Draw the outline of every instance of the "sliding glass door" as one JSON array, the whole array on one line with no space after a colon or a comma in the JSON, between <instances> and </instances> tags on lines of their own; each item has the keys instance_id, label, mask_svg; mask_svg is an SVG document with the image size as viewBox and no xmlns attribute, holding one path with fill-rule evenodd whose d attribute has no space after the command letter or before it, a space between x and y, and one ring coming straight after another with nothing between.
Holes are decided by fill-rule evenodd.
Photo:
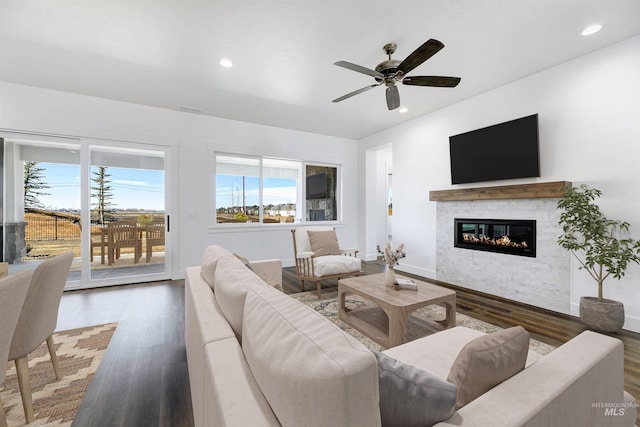
<instances>
[{"instance_id":1,"label":"sliding glass door","mask_svg":"<svg viewBox=\"0 0 640 427\"><path fill-rule=\"evenodd\" d=\"M164 277L168 269L170 255L166 250L170 227L170 218L165 207L165 165L166 153L162 150L158 150L100 145L89 145L90 158L88 190L90 205L88 221L91 225L89 251L92 281L97 282L118 280L122 277L131 282L132 276Z\"/></svg>"},{"instance_id":2,"label":"sliding glass door","mask_svg":"<svg viewBox=\"0 0 640 427\"><path fill-rule=\"evenodd\" d=\"M9 272L33 268L44 259L69 251L75 253L66 288L82 288L165 279L171 277L171 228L168 202L170 149L154 146L38 136L5 136L2 142L4 192L1 199L2 205L3 261L8 262Z\"/></svg>"}]
</instances>

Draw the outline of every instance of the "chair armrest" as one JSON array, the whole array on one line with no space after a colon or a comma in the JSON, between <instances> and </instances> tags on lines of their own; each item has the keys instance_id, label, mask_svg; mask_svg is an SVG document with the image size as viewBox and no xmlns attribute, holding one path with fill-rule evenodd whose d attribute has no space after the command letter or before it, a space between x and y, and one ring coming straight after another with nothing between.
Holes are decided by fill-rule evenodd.
<instances>
[{"instance_id":1,"label":"chair armrest","mask_svg":"<svg viewBox=\"0 0 640 427\"><path fill-rule=\"evenodd\" d=\"M314 252L310 251L308 252L299 252L296 254L296 258L299 259L311 258L315 255Z\"/></svg>"},{"instance_id":2,"label":"chair armrest","mask_svg":"<svg viewBox=\"0 0 640 427\"><path fill-rule=\"evenodd\" d=\"M268 284L277 288L282 289L282 261L279 259L270 259L268 260L251 261L250 266L258 276Z\"/></svg>"},{"instance_id":3,"label":"chair armrest","mask_svg":"<svg viewBox=\"0 0 640 427\"><path fill-rule=\"evenodd\" d=\"M341 254L343 255L356 257L359 251L358 249L352 248L349 248L345 249L340 249Z\"/></svg>"}]
</instances>

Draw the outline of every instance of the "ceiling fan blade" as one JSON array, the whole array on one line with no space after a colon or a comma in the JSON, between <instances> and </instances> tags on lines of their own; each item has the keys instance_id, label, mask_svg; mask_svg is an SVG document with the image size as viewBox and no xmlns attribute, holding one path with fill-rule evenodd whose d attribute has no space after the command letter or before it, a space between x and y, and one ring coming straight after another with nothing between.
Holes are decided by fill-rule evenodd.
<instances>
[{"instance_id":1,"label":"ceiling fan blade","mask_svg":"<svg viewBox=\"0 0 640 427\"><path fill-rule=\"evenodd\" d=\"M336 103L344 100L351 97L367 91L371 89L380 85L381 83L380 84L376 84L370 85L349 93L333 100L332 102Z\"/></svg>"},{"instance_id":2,"label":"ceiling fan blade","mask_svg":"<svg viewBox=\"0 0 640 427\"><path fill-rule=\"evenodd\" d=\"M384 77L382 74L374 70L372 70L362 66L345 61L338 61L333 64L353 71L354 71L375 77Z\"/></svg>"},{"instance_id":3,"label":"ceiling fan blade","mask_svg":"<svg viewBox=\"0 0 640 427\"><path fill-rule=\"evenodd\" d=\"M386 95L387 105L389 110L393 110L399 107L400 105L400 101L399 92L397 86L393 85L394 86L388 86L386 90Z\"/></svg>"},{"instance_id":4,"label":"ceiling fan blade","mask_svg":"<svg viewBox=\"0 0 640 427\"><path fill-rule=\"evenodd\" d=\"M403 84L410 85L422 86L443 87L456 87L460 82L462 78L456 77L432 76L416 76L412 77L406 77L402 80Z\"/></svg>"},{"instance_id":5,"label":"ceiling fan blade","mask_svg":"<svg viewBox=\"0 0 640 427\"><path fill-rule=\"evenodd\" d=\"M399 64L397 68L407 75L412 70L431 57L444 47L444 44L437 40L433 39L430 39L413 52Z\"/></svg>"}]
</instances>

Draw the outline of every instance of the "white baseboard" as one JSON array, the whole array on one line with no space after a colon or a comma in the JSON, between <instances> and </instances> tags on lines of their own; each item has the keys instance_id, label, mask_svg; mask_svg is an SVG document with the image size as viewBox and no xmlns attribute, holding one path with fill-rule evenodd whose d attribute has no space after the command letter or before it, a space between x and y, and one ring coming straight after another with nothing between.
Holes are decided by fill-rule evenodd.
<instances>
[{"instance_id":1,"label":"white baseboard","mask_svg":"<svg viewBox=\"0 0 640 427\"><path fill-rule=\"evenodd\" d=\"M371 253L361 256L361 258L364 261L376 261L378 257L378 254L376 253Z\"/></svg>"},{"instance_id":2,"label":"white baseboard","mask_svg":"<svg viewBox=\"0 0 640 427\"><path fill-rule=\"evenodd\" d=\"M432 279L436 280L436 271L405 264L401 264L395 267L396 272L405 272Z\"/></svg>"}]
</instances>

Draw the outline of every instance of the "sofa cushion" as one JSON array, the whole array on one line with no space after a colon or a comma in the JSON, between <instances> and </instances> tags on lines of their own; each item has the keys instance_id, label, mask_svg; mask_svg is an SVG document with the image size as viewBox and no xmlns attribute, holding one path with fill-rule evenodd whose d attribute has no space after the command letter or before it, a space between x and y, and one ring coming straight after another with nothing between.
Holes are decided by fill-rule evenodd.
<instances>
[{"instance_id":1,"label":"sofa cushion","mask_svg":"<svg viewBox=\"0 0 640 427\"><path fill-rule=\"evenodd\" d=\"M319 277L330 275L349 273L356 272L361 270L361 260L358 258L350 256L338 255L329 255L315 258L314 259L314 276Z\"/></svg>"},{"instance_id":2,"label":"sofa cushion","mask_svg":"<svg viewBox=\"0 0 640 427\"><path fill-rule=\"evenodd\" d=\"M206 398L206 403L204 407L204 422L200 425L217 426L276 426L280 425L256 383L243 355L240 345L235 337L208 344L204 349L206 370L204 382L204 391Z\"/></svg>"},{"instance_id":3,"label":"sofa cushion","mask_svg":"<svg viewBox=\"0 0 640 427\"><path fill-rule=\"evenodd\" d=\"M510 377L523 370L526 362L530 337L528 332L521 326L516 326L477 338L465 345L462 349L451 367L447 380L458 386L458 393L456 409L459 409Z\"/></svg>"},{"instance_id":4,"label":"sofa cushion","mask_svg":"<svg viewBox=\"0 0 640 427\"><path fill-rule=\"evenodd\" d=\"M244 354L258 385L281 424L285 426L380 426L377 362L373 354L364 346L315 311L286 295L270 287L251 290L247 293L244 310L242 344Z\"/></svg>"},{"instance_id":5,"label":"sofa cushion","mask_svg":"<svg viewBox=\"0 0 640 427\"><path fill-rule=\"evenodd\" d=\"M282 285L282 265L281 260L277 259L263 260L251 262L245 257L234 253L234 256L240 260L245 266L247 268L253 272L267 284L283 292Z\"/></svg>"},{"instance_id":6,"label":"sofa cushion","mask_svg":"<svg viewBox=\"0 0 640 427\"><path fill-rule=\"evenodd\" d=\"M245 299L248 289L263 286L267 286L257 275L245 267L241 261L233 256L219 258L215 269L214 294L217 303L228 322L240 341L242 334L242 318Z\"/></svg>"},{"instance_id":7,"label":"sofa cushion","mask_svg":"<svg viewBox=\"0 0 640 427\"><path fill-rule=\"evenodd\" d=\"M236 253L233 253L234 256L242 262L245 266L247 268L252 271L253 271L253 268L251 266L250 262L247 258Z\"/></svg>"},{"instance_id":8,"label":"sofa cushion","mask_svg":"<svg viewBox=\"0 0 640 427\"><path fill-rule=\"evenodd\" d=\"M215 274L216 265L219 258L232 255L232 253L220 246L216 245L212 245L205 248L203 255L201 266L201 274L203 278L209 285L213 289Z\"/></svg>"},{"instance_id":9,"label":"sofa cushion","mask_svg":"<svg viewBox=\"0 0 640 427\"><path fill-rule=\"evenodd\" d=\"M383 426L390 426L419 427L430 426L451 416L455 410L457 395L457 386L441 379L432 374L378 352L374 352L378 362L379 387L380 395L380 413Z\"/></svg>"},{"instance_id":10,"label":"sofa cushion","mask_svg":"<svg viewBox=\"0 0 640 427\"><path fill-rule=\"evenodd\" d=\"M486 334L483 332L461 326L453 327L406 343L401 345L384 350L385 354L397 360L399 360L435 375L445 381L456 358L464 346L471 341Z\"/></svg>"},{"instance_id":11,"label":"sofa cushion","mask_svg":"<svg viewBox=\"0 0 640 427\"><path fill-rule=\"evenodd\" d=\"M195 425L203 425L203 414L209 400L204 392L205 368L204 346L208 343L231 338L235 341L237 337L216 303L213 291L201 276L201 266L194 266L185 268L185 317L184 336L188 367L192 406Z\"/></svg>"},{"instance_id":12,"label":"sofa cushion","mask_svg":"<svg viewBox=\"0 0 640 427\"><path fill-rule=\"evenodd\" d=\"M340 250L336 234L334 229L327 231L313 231L311 230L307 231L309 238L311 249L316 257L328 255L341 255Z\"/></svg>"}]
</instances>

